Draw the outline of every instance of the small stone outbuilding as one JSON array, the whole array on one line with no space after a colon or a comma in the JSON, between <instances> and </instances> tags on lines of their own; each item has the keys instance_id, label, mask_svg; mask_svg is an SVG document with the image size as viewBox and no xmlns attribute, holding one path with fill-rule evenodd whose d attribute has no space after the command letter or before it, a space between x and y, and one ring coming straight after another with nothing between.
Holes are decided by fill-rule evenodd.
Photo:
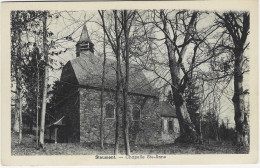
<instances>
[{"instance_id":1,"label":"small stone outbuilding","mask_svg":"<svg viewBox=\"0 0 260 168\"><path fill-rule=\"evenodd\" d=\"M161 133L162 137L162 141L165 143L173 143L177 137L178 137L180 132L179 123L177 118L175 106L171 105L168 101L162 101L164 102L159 102L159 104L157 108L159 112L160 110L161 115L162 129Z\"/></svg>"}]
</instances>

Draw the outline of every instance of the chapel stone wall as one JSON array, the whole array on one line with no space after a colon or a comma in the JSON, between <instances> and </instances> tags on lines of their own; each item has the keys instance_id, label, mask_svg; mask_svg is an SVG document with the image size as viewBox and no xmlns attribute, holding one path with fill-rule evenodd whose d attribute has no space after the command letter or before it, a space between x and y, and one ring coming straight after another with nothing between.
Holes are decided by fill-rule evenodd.
<instances>
[{"instance_id":1,"label":"chapel stone wall","mask_svg":"<svg viewBox=\"0 0 260 168\"><path fill-rule=\"evenodd\" d=\"M153 98L145 98L144 96L130 95L129 98L130 111L129 122L130 144L156 144L161 143L161 122L160 113L155 110L158 104L158 100ZM101 112L100 97L100 90L82 88L79 90L80 96L80 142L99 142L99 138L100 134L99 130L100 128L100 116ZM106 119L104 116L104 143L114 144L115 136L115 119ZM135 106L141 108L141 121L133 121L132 113L131 109ZM104 91L104 103L109 102L114 102L114 92ZM123 143L123 139L122 116L122 107L121 107L120 114L120 143ZM123 105L122 99L124 98L120 97L120 102L121 106Z\"/></svg>"}]
</instances>

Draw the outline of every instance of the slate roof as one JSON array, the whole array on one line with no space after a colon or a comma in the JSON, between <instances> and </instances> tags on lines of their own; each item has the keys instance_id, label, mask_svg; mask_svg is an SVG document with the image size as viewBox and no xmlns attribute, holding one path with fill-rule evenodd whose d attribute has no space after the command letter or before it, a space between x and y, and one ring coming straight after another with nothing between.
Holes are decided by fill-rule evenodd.
<instances>
[{"instance_id":1,"label":"slate roof","mask_svg":"<svg viewBox=\"0 0 260 168\"><path fill-rule=\"evenodd\" d=\"M157 109L161 114L162 117L173 117L177 118L176 111L176 110L175 106L171 105L168 101L161 101L158 106Z\"/></svg>"},{"instance_id":2,"label":"slate roof","mask_svg":"<svg viewBox=\"0 0 260 168\"><path fill-rule=\"evenodd\" d=\"M63 71L61 77L61 81L69 81L75 76L78 84L84 86L90 86L100 88L102 87L102 76L103 58L101 57L95 56L92 52L88 51L81 51L80 56L70 61L64 66ZM156 97L156 90L152 87L139 66L135 65L130 65L129 88L129 92L143 95ZM106 65L106 70L105 77L106 75L105 84L105 88L110 89L115 89L116 85L116 61L107 58ZM124 75L124 65L122 68L122 72Z\"/></svg>"}]
</instances>

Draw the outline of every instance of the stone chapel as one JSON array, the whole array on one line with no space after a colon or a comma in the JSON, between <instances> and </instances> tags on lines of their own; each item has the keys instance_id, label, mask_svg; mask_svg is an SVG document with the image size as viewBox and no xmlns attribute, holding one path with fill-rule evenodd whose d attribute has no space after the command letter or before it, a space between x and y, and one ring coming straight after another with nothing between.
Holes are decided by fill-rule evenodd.
<instances>
[{"instance_id":1,"label":"stone chapel","mask_svg":"<svg viewBox=\"0 0 260 168\"><path fill-rule=\"evenodd\" d=\"M60 95L64 97L58 110L63 118L64 127L58 131L58 142L98 142L101 116L101 108L103 108L104 116L103 120L104 126L104 143L114 143L115 131L115 105L114 101L116 81L116 71L115 73L116 62L111 59L107 59L106 64L103 104L102 106L100 100L102 84L102 70L103 58L94 54L94 45L90 39L87 28L84 24L80 38L76 45L76 58L67 62L63 68L60 79L61 84ZM173 143L179 134L179 126L174 107L167 102L160 102L156 90L151 85L142 71L142 68L134 64L130 64L129 91L129 103L130 109L129 124L130 142L136 144L148 144ZM120 120L121 136L122 134L122 120ZM122 118L122 110L120 110L120 118ZM122 97L119 101L123 101ZM120 102L122 106L124 102Z\"/></svg>"}]
</instances>

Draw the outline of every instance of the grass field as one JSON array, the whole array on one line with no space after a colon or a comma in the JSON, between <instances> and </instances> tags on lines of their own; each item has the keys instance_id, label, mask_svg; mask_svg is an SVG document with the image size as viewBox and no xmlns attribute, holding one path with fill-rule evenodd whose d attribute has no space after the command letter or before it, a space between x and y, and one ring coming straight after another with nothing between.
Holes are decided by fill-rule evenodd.
<instances>
[{"instance_id":1,"label":"grass field","mask_svg":"<svg viewBox=\"0 0 260 168\"><path fill-rule=\"evenodd\" d=\"M113 145L109 144L105 144L105 149L101 150L98 143L58 143L56 148L54 143L45 143L45 149L35 149L35 136L28 134L24 134L22 144L18 144L18 134L12 133L11 151L12 155L98 155L96 154L103 155L113 155ZM143 145L131 146L131 155L144 154L231 154L244 153L248 153L248 149L243 148L235 146L230 142L221 142L211 141L210 143L198 144L179 144L181 143L176 144L156 145ZM122 145L120 152L123 155L123 147Z\"/></svg>"}]
</instances>

